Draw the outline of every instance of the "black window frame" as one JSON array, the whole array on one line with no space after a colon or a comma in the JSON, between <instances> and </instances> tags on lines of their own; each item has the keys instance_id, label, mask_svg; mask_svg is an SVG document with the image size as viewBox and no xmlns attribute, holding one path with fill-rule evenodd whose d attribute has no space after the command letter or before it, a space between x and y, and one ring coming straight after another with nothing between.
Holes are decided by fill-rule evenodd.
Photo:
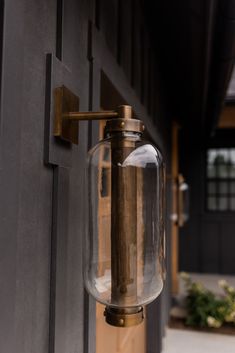
<instances>
[{"instance_id":1,"label":"black window frame","mask_svg":"<svg viewBox=\"0 0 235 353\"><path fill-rule=\"evenodd\" d=\"M235 159L233 163L231 157L230 160L231 164L226 163L223 161L218 161L215 165L208 162L208 153L210 150L214 150L217 152L221 150L229 152L230 156L232 149L235 153L235 147L219 146L213 146L206 148L206 164L205 177L206 181L205 186L205 207L207 212L224 214L227 213L235 213L235 204L232 209L232 199L235 199L235 191L231 193L232 182L235 188L235 176L229 176L229 170L230 166L235 166ZM218 171L220 166L224 166L227 170L227 177L222 177L218 175ZM215 167L215 177L208 177L208 168L210 165ZM215 209L209 208L209 198L215 197ZM223 197L228 205L224 210L220 208L219 201L220 203ZM215 183L215 191L210 193L209 189L209 183ZM223 182L227 187L227 191L223 193L219 189Z\"/></svg>"}]
</instances>

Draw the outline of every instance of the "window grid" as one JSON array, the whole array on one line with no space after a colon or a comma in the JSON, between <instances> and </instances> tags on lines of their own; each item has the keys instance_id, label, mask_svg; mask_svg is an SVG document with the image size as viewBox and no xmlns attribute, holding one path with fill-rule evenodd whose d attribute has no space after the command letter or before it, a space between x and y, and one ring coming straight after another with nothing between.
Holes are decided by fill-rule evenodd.
<instances>
[{"instance_id":1,"label":"window grid","mask_svg":"<svg viewBox=\"0 0 235 353\"><path fill-rule=\"evenodd\" d=\"M209 149L207 152L207 166L206 189L206 204L207 210L212 211L218 211L222 212L231 211L235 211L235 148L218 148L216 149Z\"/></svg>"}]
</instances>

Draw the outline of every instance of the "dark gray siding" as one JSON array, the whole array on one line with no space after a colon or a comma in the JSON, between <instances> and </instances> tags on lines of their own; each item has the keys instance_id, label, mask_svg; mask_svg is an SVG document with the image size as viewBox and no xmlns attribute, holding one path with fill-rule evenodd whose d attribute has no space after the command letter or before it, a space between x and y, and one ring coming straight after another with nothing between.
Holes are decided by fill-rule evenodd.
<instances>
[{"instance_id":1,"label":"dark gray siding","mask_svg":"<svg viewBox=\"0 0 235 353\"><path fill-rule=\"evenodd\" d=\"M0 22L0 34L3 38L1 88L0 165L0 224L0 281L1 285L0 298L1 313L0 326L0 350L4 353L31 353L61 352L76 353L95 352L95 304L84 292L82 276L82 241L86 227L84 171L88 146L97 141L97 124L80 123L79 147L57 142L51 135L53 112L53 90L56 86L64 84L80 97L80 110L99 109L101 104L101 77L106 76L125 101L132 105L145 122L152 139L159 145L170 163L168 127L164 107L160 105L153 49L147 31L139 1L107 1L47 0L17 1L9 0L4 3L3 29ZM168 305L168 290L161 300L152 304L148 324L149 329L148 352L159 352L163 327L167 319L166 308L161 319L160 313Z\"/></svg>"}]
</instances>

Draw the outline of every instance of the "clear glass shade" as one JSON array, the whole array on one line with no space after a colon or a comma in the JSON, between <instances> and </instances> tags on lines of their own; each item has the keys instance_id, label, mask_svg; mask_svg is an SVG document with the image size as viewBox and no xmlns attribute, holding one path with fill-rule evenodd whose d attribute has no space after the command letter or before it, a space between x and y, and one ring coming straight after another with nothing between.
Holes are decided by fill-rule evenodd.
<instances>
[{"instance_id":1,"label":"clear glass shade","mask_svg":"<svg viewBox=\"0 0 235 353\"><path fill-rule=\"evenodd\" d=\"M85 284L88 291L96 300L108 306L125 308L144 305L154 300L160 293L163 287L164 266L164 165L161 152L150 143L142 141L140 134L128 132L116 133L99 143L89 152L88 165L89 234L86 236L84 252L84 272Z\"/></svg>"}]
</instances>

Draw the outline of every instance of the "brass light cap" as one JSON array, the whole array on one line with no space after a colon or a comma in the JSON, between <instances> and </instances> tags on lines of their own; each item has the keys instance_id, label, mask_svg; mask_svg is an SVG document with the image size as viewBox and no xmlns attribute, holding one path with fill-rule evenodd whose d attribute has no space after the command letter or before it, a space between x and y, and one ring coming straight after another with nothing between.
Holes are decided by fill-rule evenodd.
<instances>
[{"instance_id":1,"label":"brass light cap","mask_svg":"<svg viewBox=\"0 0 235 353\"><path fill-rule=\"evenodd\" d=\"M143 307L125 308L115 308L106 306L104 313L105 318L107 323L113 326L120 327L129 327L140 324L143 321L144 317L143 311Z\"/></svg>"},{"instance_id":2,"label":"brass light cap","mask_svg":"<svg viewBox=\"0 0 235 353\"><path fill-rule=\"evenodd\" d=\"M112 132L120 132L124 131L129 132L134 132L143 133L144 129L145 129L144 125L142 121L137 119L129 119L117 118L113 118L115 119L108 120L106 123L105 130L107 133Z\"/></svg>"},{"instance_id":3,"label":"brass light cap","mask_svg":"<svg viewBox=\"0 0 235 353\"><path fill-rule=\"evenodd\" d=\"M133 113L132 106L126 105L120 105L117 110L119 118L126 119L132 119L133 115Z\"/></svg>"}]
</instances>

